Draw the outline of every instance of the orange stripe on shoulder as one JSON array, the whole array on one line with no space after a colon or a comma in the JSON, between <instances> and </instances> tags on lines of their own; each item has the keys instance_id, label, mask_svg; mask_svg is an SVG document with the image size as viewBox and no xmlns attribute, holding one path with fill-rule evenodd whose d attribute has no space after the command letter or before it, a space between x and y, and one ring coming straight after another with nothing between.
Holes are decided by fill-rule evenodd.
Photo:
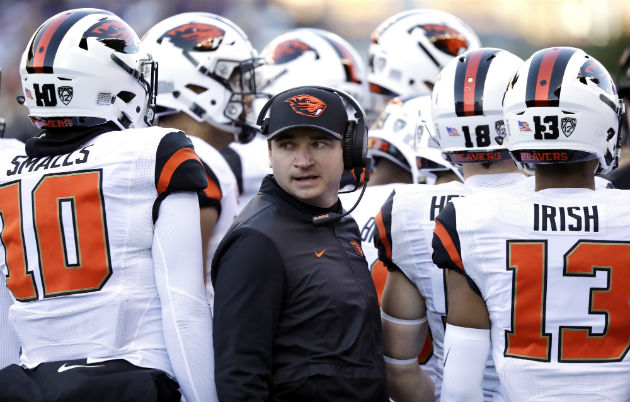
<instances>
[{"instance_id":1,"label":"orange stripe on shoulder","mask_svg":"<svg viewBox=\"0 0 630 402\"><path fill-rule=\"evenodd\" d=\"M449 234L444 227L440 222L436 220L434 232L438 237L442 243L449 256L454 263L461 269L465 271L461 258L454 243Z\"/></svg>"},{"instance_id":2,"label":"orange stripe on shoulder","mask_svg":"<svg viewBox=\"0 0 630 402\"><path fill-rule=\"evenodd\" d=\"M207 175L206 176L206 177L208 181L208 185L203 191L204 193L207 198L221 200L222 198L222 193L218 184Z\"/></svg>"},{"instance_id":3,"label":"orange stripe on shoulder","mask_svg":"<svg viewBox=\"0 0 630 402\"><path fill-rule=\"evenodd\" d=\"M376 215L375 220L379 233L379 237L381 241L385 248L387 257L391 260L392 258L392 253L391 246L387 238L387 234L383 220L382 211L379 210L378 214Z\"/></svg>"},{"instance_id":4,"label":"orange stripe on shoulder","mask_svg":"<svg viewBox=\"0 0 630 402\"><path fill-rule=\"evenodd\" d=\"M201 162L195 152L189 148L181 148L172 155L165 164L160 174L157 186L157 192L160 194L167 190L169 184L174 173L179 166L183 163L190 160L194 160L201 164Z\"/></svg>"}]
</instances>

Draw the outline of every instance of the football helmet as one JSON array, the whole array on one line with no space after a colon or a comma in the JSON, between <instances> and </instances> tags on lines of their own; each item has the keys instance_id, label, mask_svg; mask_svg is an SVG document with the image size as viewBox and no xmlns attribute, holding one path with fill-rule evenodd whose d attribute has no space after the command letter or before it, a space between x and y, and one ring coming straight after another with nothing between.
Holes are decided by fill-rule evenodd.
<instances>
[{"instance_id":1,"label":"football helmet","mask_svg":"<svg viewBox=\"0 0 630 402\"><path fill-rule=\"evenodd\" d=\"M21 57L20 73L24 96L18 96L18 102L27 106L31 120L37 128L91 126L111 121L121 128L144 127L151 124L154 112L157 66L142 48L138 37L132 28L121 19L109 11L83 8L61 12L44 22L34 33Z\"/></svg>"},{"instance_id":2,"label":"football helmet","mask_svg":"<svg viewBox=\"0 0 630 402\"><path fill-rule=\"evenodd\" d=\"M326 86L342 90L349 94L361 104L365 101L367 91L364 65L356 50L346 40L331 32L319 29L307 28L303 28L290 31L280 35L267 44L260 53L266 63L257 70L260 77L261 90L271 96L294 87L306 85L317 85Z\"/></svg>"},{"instance_id":3,"label":"football helmet","mask_svg":"<svg viewBox=\"0 0 630 402\"><path fill-rule=\"evenodd\" d=\"M503 116L502 102L506 87L523 61L518 57L507 51L494 48L481 48L466 52L448 63L441 72L432 92L432 116L435 127L436 139L446 159L456 164L467 163L492 162L511 159L505 139L507 133Z\"/></svg>"},{"instance_id":4,"label":"football helmet","mask_svg":"<svg viewBox=\"0 0 630 402\"><path fill-rule=\"evenodd\" d=\"M256 51L243 31L231 21L215 14L198 12L191 12L176 15L165 19L153 26L143 37L142 42L160 65L159 83L157 101L157 116L183 112L199 122L206 122L221 130L234 133L236 142L245 143L251 141L256 133L251 105L252 98L256 96L256 85L255 68L260 62Z\"/></svg>"},{"instance_id":5,"label":"football helmet","mask_svg":"<svg viewBox=\"0 0 630 402\"><path fill-rule=\"evenodd\" d=\"M400 97L395 98L389 103L371 128L368 143L368 155L374 159L379 158L385 158L411 173L413 182L418 184L424 176L426 183L433 184L437 178L434 172L450 170L463 180L460 169L443 158L440 150L433 138L433 125L431 117L431 96L427 95Z\"/></svg>"},{"instance_id":6,"label":"football helmet","mask_svg":"<svg viewBox=\"0 0 630 402\"><path fill-rule=\"evenodd\" d=\"M575 162L593 159L599 159L598 173L605 173L616 166L619 154L619 137L620 119L625 106L619 98L611 76L599 62L580 49L568 47L554 47L537 51L521 66L507 88L503 102L504 114L508 129L508 147L520 168L525 164Z\"/></svg>"},{"instance_id":7,"label":"football helmet","mask_svg":"<svg viewBox=\"0 0 630 402\"><path fill-rule=\"evenodd\" d=\"M379 113L392 97L399 96L430 94L439 72L449 60L468 50L479 48L481 44L479 39L472 29L460 19L450 13L429 9L417 9L398 13L383 22L372 32L368 58L368 79L372 113Z\"/></svg>"}]
</instances>

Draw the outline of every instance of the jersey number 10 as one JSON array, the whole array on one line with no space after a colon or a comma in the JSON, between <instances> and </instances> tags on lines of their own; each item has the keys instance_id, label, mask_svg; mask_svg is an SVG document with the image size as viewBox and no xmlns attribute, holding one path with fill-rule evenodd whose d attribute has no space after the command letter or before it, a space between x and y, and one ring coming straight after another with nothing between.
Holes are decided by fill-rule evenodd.
<instances>
[{"instance_id":1,"label":"jersey number 10","mask_svg":"<svg viewBox=\"0 0 630 402\"><path fill-rule=\"evenodd\" d=\"M99 169L68 173L44 175L32 192L32 204L33 232L37 248L39 263L39 269L44 298L100 290L111 275L111 266L102 189L102 173ZM32 273L28 268L22 208L31 208L31 205L22 205L21 182L17 180L0 186L0 216L2 227L2 238L8 270L7 285L18 301L38 300L38 293Z\"/></svg>"}]
</instances>

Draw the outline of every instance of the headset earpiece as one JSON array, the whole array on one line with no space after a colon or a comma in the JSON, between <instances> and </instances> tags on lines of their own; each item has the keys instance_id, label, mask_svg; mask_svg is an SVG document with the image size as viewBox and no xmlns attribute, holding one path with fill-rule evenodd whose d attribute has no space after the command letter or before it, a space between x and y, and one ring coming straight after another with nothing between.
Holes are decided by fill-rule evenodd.
<instances>
[{"instance_id":1,"label":"headset earpiece","mask_svg":"<svg viewBox=\"0 0 630 402\"><path fill-rule=\"evenodd\" d=\"M346 131L343 137L342 141L344 169L347 170L353 170L355 165L354 150L355 146L354 146L356 127L357 125L355 121L349 121L346 127Z\"/></svg>"},{"instance_id":2,"label":"headset earpiece","mask_svg":"<svg viewBox=\"0 0 630 402\"><path fill-rule=\"evenodd\" d=\"M274 99L279 95L283 94L281 93L270 98L265 104L261 110L257 118L256 124L261 127L261 133L264 135L268 134L269 118L266 118L267 111L268 111L272 104Z\"/></svg>"},{"instance_id":3,"label":"headset earpiece","mask_svg":"<svg viewBox=\"0 0 630 402\"><path fill-rule=\"evenodd\" d=\"M269 118L265 118L260 126L261 128L261 132L263 135L267 135L268 134L269 124Z\"/></svg>"}]
</instances>

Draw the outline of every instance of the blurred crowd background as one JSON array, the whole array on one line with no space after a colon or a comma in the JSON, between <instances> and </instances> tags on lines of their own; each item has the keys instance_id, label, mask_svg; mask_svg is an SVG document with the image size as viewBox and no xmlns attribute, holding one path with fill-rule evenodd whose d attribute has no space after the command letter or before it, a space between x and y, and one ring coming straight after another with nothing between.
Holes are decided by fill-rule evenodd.
<instances>
[{"instance_id":1,"label":"blurred crowd background","mask_svg":"<svg viewBox=\"0 0 630 402\"><path fill-rule=\"evenodd\" d=\"M86 7L107 9L117 14L132 26L140 37L158 21L174 14L190 11L212 12L229 18L247 33L252 43L259 51L274 37L288 30L299 27L312 27L325 29L338 34L353 44L366 61L370 35L379 23L398 12L415 8L432 8L449 12L458 16L470 25L481 39L483 45L504 48L526 60L537 49L558 45L580 47L603 63L614 77L619 73L618 63L623 50L630 45L630 0L353 0L90 0L32 0L24 1L0 0L0 33L2 40L0 51L0 67L2 71L2 86L0 94L0 116L5 117L7 122L6 136L25 139L37 133L26 116L26 108L17 105L15 97L22 94L19 79L19 61L30 37L37 27L48 18L67 9Z\"/></svg>"}]
</instances>

